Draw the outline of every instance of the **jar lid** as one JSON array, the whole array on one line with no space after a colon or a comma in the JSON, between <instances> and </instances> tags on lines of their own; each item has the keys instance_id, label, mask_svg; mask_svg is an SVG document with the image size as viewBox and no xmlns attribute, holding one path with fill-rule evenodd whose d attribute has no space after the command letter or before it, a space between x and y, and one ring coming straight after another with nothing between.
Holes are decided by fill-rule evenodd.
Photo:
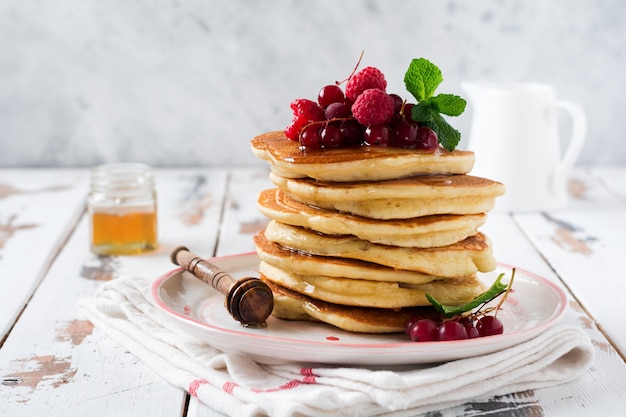
<instances>
[{"instance_id":1,"label":"jar lid","mask_svg":"<svg viewBox=\"0 0 626 417\"><path fill-rule=\"evenodd\" d=\"M109 192L114 191L117 193L133 193L141 189L152 189L154 186L154 177L150 166L142 163L110 163L94 167L92 171L91 182L91 191Z\"/></svg>"}]
</instances>

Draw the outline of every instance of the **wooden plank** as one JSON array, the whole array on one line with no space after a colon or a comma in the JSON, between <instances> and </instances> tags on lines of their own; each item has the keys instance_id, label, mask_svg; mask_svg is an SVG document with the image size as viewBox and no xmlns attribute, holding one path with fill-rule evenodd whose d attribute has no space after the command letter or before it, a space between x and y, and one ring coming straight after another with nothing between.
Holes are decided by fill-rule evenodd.
<instances>
[{"instance_id":1,"label":"wooden plank","mask_svg":"<svg viewBox=\"0 0 626 417\"><path fill-rule=\"evenodd\" d=\"M620 278L622 269L621 261L624 249L623 232L626 228L626 199L620 199L620 194L626 196L626 187L621 179L626 172L626 168L606 168L608 169L577 170L569 184L576 182L576 193L569 208L551 213L531 214L519 214L515 216L517 222L535 246L582 304L601 325L622 355L626 357L626 336L623 332L623 324L615 309L622 303L621 297L626 291L626 281Z\"/></svg>"},{"instance_id":2,"label":"wooden plank","mask_svg":"<svg viewBox=\"0 0 626 417\"><path fill-rule=\"evenodd\" d=\"M141 415L163 416L172 415L180 409L185 397L183 393L168 384L124 349L80 317L75 305L78 300L93 295L103 282L85 278L83 272L84 261L91 258L87 246L87 220L83 220L51 269L4 345L0 359L1 376L5 387L1 392L0 415L44 415L48 416L81 415L99 416L116 415L124 416ZM106 258L101 279L121 271L122 257Z\"/></svg>"},{"instance_id":3,"label":"wooden plank","mask_svg":"<svg viewBox=\"0 0 626 417\"><path fill-rule=\"evenodd\" d=\"M623 179L626 174L626 167L616 167L600 168L580 167L573 172L568 181L568 192L570 199L570 203L567 209L572 210L599 210L614 209L623 210L623 206L626 201L626 183Z\"/></svg>"},{"instance_id":4,"label":"wooden plank","mask_svg":"<svg viewBox=\"0 0 626 417\"><path fill-rule=\"evenodd\" d=\"M220 236L216 256L221 256L255 251L252 238L255 233L263 229L267 223L266 218L259 213L256 207L257 194L264 189L273 187L268 177L270 171L262 169L239 169L230 171L222 222L220 229ZM187 412L187 417L224 417L224 415L214 410L194 397L190 397L189 406Z\"/></svg>"},{"instance_id":5,"label":"wooden plank","mask_svg":"<svg viewBox=\"0 0 626 417\"><path fill-rule=\"evenodd\" d=\"M182 242L188 242L201 252L214 253L226 178L225 173L220 171L174 171L157 172L160 246L158 250L149 254L136 256L97 257L89 252L86 215L82 220L42 283L7 340L0 353L0 374L3 384L0 394L0 415L57 416L78 415L101 416L174 416L183 415L187 396L183 391L167 383L136 358L81 317L75 305L79 299L92 296L104 281L127 275L138 275L153 279L174 267L169 260L169 250Z\"/></svg>"},{"instance_id":6,"label":"wooden plank","mask_svg":"<svg viewBox=\"0 0 626 417\"><path fill-rule=\"evenodd\" d=\"M620 415L626 404L626 400L623 396L624 382L623 376L626 371L626 365L620 355L598 329L593 318L569 295L570 307L562 323L576 325L584 329L590 337L595 348L595 360L591 369L579 379L560 386L522 393L517 393L487 401L474 402L458 409L458 415L473 415L496 414L507 415L515 410L516 415L577 416ZM546 263L543 247L537 247L533 238L529 241L524 235L528 233L528 229L522 225L524 230L520 230L519 217L531 217L531 215L511 215L491 213L483 230L493 241L495 255L499 262L523 268L536 273L560 285L568 292L561 279L569 284L571 273L563 274L557 269L558 276L552 271L553 265Z\"/></svg>"},{"instance_id":7,"label":"wooden plank","mask_svg":"<svg viewBox=\"0 0 626 417\"><path fill-rule=\"evenodd\" d=\"M590 173L596 180L600 182L612 193L623 202L626 202L626 180L624 180L626 173L626 165L621 166L603 167L598 167L590 168Z\"/></svg>"},{"instance_id":8,"label":"wooden plank","mask_svg":"<svg viewBox=\"0 0 626 417\"><path fill-rule=\"evenodd\" d=\"M626 281L622 278L624 250L623 238L626 227L626 206L624 210L619 210L584 212L563 212L547 215L519 215L516 219L534 244L547 260L551 266L590 313L602 326L621 352L626 355L626 336L622 318L617 309L623 302L623 296L626 292Z\"/></svg>"},{"instance_id":9,"label":"wooden plank","mask_svg":"<svg viewBox=\"0 0 626 417\"><path fill-rule=\"evenodd\" d=\"M220 233L217 255L227 255L254 251L253 235L264 229L268 222L267 218L260 213L256 207L257 195L261 190L273 187L268 177L270 171L250 169L238 169L230 172L228 191L224 207L224 215Z\"/></svg>"},{"instance_id":10,"label":"wooden plank","mask_svg":"<svg viewBox=\"0 0 626 417\"><path fill-rule=\"evenodd\" d=\"M0 174L0 341L4 338L42 278L54 257L84 210L88 187L88 176L86 170L60 170L42 172L30 170L2 170Z\"/></svg>"}]
</instances>

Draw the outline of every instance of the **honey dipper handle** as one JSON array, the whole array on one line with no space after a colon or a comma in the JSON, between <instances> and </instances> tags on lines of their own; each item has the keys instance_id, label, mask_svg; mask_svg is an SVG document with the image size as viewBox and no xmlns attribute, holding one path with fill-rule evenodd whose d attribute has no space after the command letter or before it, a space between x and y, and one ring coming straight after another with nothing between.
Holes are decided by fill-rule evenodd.
<instances>
[{"instance_id":1,"label":"honey dipper handle","mask_svg":"<svg viewBox=\"0 0 626 417\"><path fill-rule=\"evenodd\" d=\"M216 266L189 251L186 247L181 246L174 249L170 255L172 263L179 265L199 279L213 287L226 297L225 304L230 314L244 325L249 326L264 325L273 308L273 295L271 289L261 280L250 277L236 280Z\"/></svg>"},{"instance_id":2,"label":"honey dipper handle","mask_svg":"<svg viewBox=\"0 0 626 417\"><path fill-rule=\"evenodd\" d=\"M185 246L180 246L173 250L171 254L171 260L174 264L179 265L199 279L210 285L224 295L227 295L232 285L236 283L235 279L214 265L205 260L199 256L191 252Z\"/></svg>"}]
</instances>

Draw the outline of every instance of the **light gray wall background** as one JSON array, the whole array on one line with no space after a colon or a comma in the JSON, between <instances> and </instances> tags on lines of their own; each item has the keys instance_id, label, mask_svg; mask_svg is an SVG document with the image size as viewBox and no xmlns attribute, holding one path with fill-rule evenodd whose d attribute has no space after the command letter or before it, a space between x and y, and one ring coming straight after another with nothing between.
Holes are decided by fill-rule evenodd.
<instances>
[{"instance_id":1,"label":"light gray wall background","mask_svg":"<svg viewBox=\"0 0 626 417\"><path fill-rule=\"evenodd\" d=\"M461 93L460 84L463 80L538 81L553 84L561 98L579 101L587 110L590 134L579 164L626 164L626 119L624 113L626 90L626 2L619 0L416 0L344 1L249 0L0 0L0 167L88 166L109 161L142 161L158 166L213 166L262 164L250 154L248 141L263 131L282 129L291 119L290 101L297 97L315 97L320 87L349 75L361 51L366 51L362 65L377 65L387 76L390 91L406 95L401 78L413 57L426 57L441 67L445 80L439 91ZM472 109L453 121L467 141Z\"/></svg>"}]
</instances>

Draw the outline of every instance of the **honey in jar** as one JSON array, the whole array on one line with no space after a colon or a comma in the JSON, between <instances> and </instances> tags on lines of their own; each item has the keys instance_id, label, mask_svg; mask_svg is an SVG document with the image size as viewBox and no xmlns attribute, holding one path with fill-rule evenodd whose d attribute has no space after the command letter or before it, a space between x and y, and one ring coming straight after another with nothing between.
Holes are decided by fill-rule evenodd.
<instances>
[{"instance_id":1,"label":"honey in jar","mask_svg":"<svg viewBox=\"0 0 626 417\"><path fill-rule=\"evenodd\" d=\"M157 249L157 215L156 192L153 174L149 166L137 163L116 163L103 165L93 168L90 193L88 199L88 211L90 223L90 248L96 255L124 255L137 254Z\"/></svg>"}]
</instances>

